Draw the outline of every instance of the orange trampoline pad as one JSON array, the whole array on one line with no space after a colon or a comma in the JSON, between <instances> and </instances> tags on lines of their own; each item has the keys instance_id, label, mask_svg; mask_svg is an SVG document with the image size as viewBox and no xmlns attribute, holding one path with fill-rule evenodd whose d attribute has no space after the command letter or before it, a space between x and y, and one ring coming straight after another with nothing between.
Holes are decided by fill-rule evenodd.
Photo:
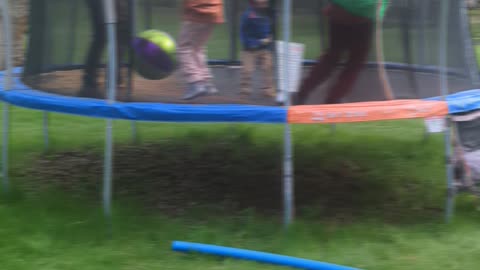
<instances>
[{"instance_id":1,"label":"orange trampoline pad","mask_svg":"<svg viewBox=\"0 0 480 270\"><path fill-rule=\"evenodd\" d=\"M306 124L319 123L346 123L408 119L423 118L445 116L448 114L448 106L446 102L442 101L408 100L393 100L389 101L384 101L364 102L341 104L323 105L311 105L293 106L289 108L288 115L288 123L302 123Z\"/></svg>"}]
</instances>

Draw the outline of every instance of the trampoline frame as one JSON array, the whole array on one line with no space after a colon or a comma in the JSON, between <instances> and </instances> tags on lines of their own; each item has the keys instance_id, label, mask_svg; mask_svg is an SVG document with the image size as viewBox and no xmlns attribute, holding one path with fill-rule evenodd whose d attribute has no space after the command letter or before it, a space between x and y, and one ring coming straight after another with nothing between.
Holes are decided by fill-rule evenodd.
<instances>
[{"instance_id":1,"label":"trampoline frame","mask_svg":"<svg viewBox=\"0 0 480 270\"><path fill-rule=\"evenodd\" d=\"M284 210L283 223L287 228L294 220L295 213L294 198L294 185L292 139L290 122L285 120L284 133L283 174L283 206ZM115 97L117 77L116 64L117 60L116 49L116 21L114 0L102 0L105 7L105 26L107 30L108 57L107 68L108 79L106 87L108 94L108 106L115 106ZM111 218L113 168L113 134L112 117L106 117L103 186L102 196L104 215L110 224ZM439 55L441 82L442 98L446 103L448 94L447 75L448 77L447 63L448 41L447 43L448 15L449 6L447 0L442 0L439 30L442 34L439 41L440 45ZM12 25L8 0L1 0L4 30L6 70L3 91L12 90L13 68L13 46ZM447 195L445 217L446 223L451 220L454 209L454 200L456 192L453 182L453 176L452 151L450 143L451 125L449 124L444 133L447 177ZM3 100L2 161L3 191L8 193L9 187L9 158L8 154L9 148L9 102ZM283 39L285 46L285 60L288 64L289 56L289 44L291 37L291 18L292 0L283 0ZM478 82L478 70L476 64L472 63L472 47L465 44L466 48L471 50L466 52L466 56L471 66L471 76ZM43 122L45 145L48 148L48 112L45 111ZM287 111L291 105L288 94L284 107ZM282 75L286 78L288 86L289 69L285 69ZM132 129L136 137L135 121L132 121ZM463 29L469 26L462 23ZM461 8L466 9L465 2Z\"/></svg>"},{"instance_id":2,"label":"trampoline frame","mask_svg":"<svg viewBox=\"0 0 480 270\"><path fill-rule=\"evenodd\" d=\"M3 28L5 47L5 57L6 75L4 79L4 92L12 88L12 84L13 62L13 41L12 24L11 22L9 2L8 0L2 0L2 8ZM4 192L9 192L9 177L8 170L9 166L8 162L9 140L9 104L4 102L3 107L3 113L2 115L3 119L2 142L2 175L3 181L2 181Z\"/></svg>"},{"instance_id":3,"label":"trampoline frame","mask_svg":"<svg viewBox=\"0 0 480 270\"><path fill-rule=\"evenodd\" d=\"M442 97L445 101L448 94L447 67L447 55L448 51L447 47L448 29L448 0L443 0L441 4L441 9L439 30L440 34L440 46L439 53L440 77L441 82L440 86ZM448 192L446 204L446 219L450 221L453 211L454 203L453 196L449 195L454 191L454 175L452 159L451 134L451 123L449 118L447 116L447 127L444 132L445 154L446 158L447 192Z\"/></svg>"}]
</instances>

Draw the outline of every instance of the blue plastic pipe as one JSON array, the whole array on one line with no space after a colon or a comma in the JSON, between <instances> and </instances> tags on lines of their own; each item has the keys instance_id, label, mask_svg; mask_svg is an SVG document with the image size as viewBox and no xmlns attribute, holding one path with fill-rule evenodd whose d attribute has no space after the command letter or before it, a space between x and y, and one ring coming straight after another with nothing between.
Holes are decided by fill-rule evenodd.
<instances>
[{"instance_id":1,"label":"blue plastic pipe","mask_svg":"<svg viewBox=\"0 0 480 270\"><path fill-rule=\"evenodd\" d=\"M263 263L309 270L359 270L359 269L322 262L292 257L287 256L255 251L233 248L205 244L176 241L172 243L172 250L179 252L197 252L212 255L235 258L236 259L252 261Z\"/></svg>"}]
</instances>

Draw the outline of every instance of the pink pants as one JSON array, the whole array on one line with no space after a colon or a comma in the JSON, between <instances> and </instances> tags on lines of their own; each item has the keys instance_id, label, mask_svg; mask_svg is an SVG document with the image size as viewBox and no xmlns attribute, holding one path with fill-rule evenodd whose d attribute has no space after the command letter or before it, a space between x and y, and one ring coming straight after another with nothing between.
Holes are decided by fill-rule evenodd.
<instances>
[{"instance_id":1,"label":"pink pants","mask_svg":"<svg viewBox=\"0 0 480 270\"><path fill-rule=\"evenodd\" d=\"M215 27L215 24L205 23L200 23L188 21L184 21L181 26L181 28L178 42L177 53L180 68L182 75L187 83L192 83L202 81L208 81L212 79L212 75L208 67L206 52L206 44Z\"/></svg>"}]
</instances>

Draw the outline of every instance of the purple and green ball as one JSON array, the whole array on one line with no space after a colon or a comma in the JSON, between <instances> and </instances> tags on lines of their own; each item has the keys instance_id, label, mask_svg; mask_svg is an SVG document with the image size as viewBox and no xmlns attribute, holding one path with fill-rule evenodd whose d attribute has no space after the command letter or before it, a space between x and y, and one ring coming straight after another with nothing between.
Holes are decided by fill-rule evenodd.
<instances>
[{"instance_id":1,"label":"purple and green ball","mask_svg":"<svg viewBox=\"0 0 480 270\"><path fill-rule=\"evenodd\" d=\"M176 47L175 40L168 34L164 32L156 30L148 30L139 34L133 41L133 47L135 54L134 68L138 74L147 79L152 80L159 80L170 76L175 70L177 65L176 54Z\"/></svg>"}]
</instances>

